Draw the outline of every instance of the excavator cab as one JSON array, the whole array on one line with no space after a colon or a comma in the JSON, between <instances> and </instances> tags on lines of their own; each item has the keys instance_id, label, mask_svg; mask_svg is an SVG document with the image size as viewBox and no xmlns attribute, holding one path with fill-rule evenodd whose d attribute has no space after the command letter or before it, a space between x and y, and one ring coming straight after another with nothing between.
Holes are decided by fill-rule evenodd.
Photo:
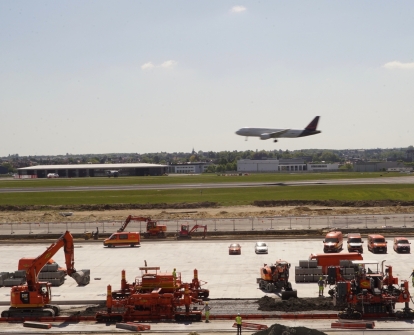
<instances>
[{"instance_id":1,"label":"excavator cab","mask_svg":"<svg viewBox=\"0 0 414 335\"><path fill-rule=\"evenodd\" d=\"M92 238L92 239L97 240L99 237L99 231L98 227L96 227L96 231L94 232L86 232L84 237L86 241L87 240L88 240Z\"/></svg>"},{"instance_id":2,"label":"excavator cab","mask_svg":"<svg viewBox=\"0 0 414 335\"><path fill-rule=\"evenodd\" d=\"M181 229L179 233L180 235L180 237L189 237L189 224L182 224L181 227Z\"/></svg>"}]
</instances>

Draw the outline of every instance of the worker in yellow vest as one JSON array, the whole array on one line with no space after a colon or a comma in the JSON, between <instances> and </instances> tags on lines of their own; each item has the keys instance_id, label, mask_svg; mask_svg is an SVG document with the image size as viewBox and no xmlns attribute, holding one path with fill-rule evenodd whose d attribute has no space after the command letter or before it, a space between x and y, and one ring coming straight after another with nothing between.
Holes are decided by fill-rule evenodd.
<instances>
[{"instance_id":1,"label":"worker in yellow vest","mask_svg":"<svg viewBox=\"0 0 414 335\"><path fill-rule=\"evenodd\" d=\"M209 323L209 317L211 308L208 303L209 302L206 302L204 308L201 310L205 310L205 319L206 321L204 322Z\"/></svg>"},{"instance_id":2,"label":"worker in yellow vest","mask_svg":"<svg viewBox=\"0 0 414 335\"><path fill-rule=\"evenodd\" d=\"M176 272L176 268L175 267L172 273L173 281L174 289L176 286L176 280L177 276Z\"/></svg>"},{"instance_id":3,"label":"worker in yellow vest","mask_svg":"<svg viewBox=\"0 0 414 335\"><path fill-rule=\"evenodd\" d=\"M241 318L240 314L239 312L235 319L237 327L237 335L242 334L242 316Z\"/></svg>"}]
</instances>

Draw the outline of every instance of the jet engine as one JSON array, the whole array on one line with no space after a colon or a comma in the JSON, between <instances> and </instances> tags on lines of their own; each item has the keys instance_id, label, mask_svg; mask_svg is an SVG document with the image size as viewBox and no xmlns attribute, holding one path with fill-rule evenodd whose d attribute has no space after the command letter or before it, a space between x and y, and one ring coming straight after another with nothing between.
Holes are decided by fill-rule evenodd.
<instances>
[{"instance_id":1,"label":"jet engine","mask_svg":"<svg viewBox=\"0 0 414 335\"><path fill-rule=\"evenodd\" d=\"M271 138L271 135L268 133L264 133L260 135L260 139L262 140L266 140Z\"/></svg>"}]
</instances>

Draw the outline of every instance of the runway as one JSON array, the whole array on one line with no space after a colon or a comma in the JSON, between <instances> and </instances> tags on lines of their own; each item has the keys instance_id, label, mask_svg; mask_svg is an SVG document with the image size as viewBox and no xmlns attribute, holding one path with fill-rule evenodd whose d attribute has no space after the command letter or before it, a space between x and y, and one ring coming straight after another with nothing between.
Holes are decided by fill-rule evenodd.
<instances>
[{"instance_id":1,"label":"runway","mask_svg":"<svg viewBox=\"0 0 414 335\"><path fill-rule=\"evenodd\" d=\"M414 176L406 176L402 177L365 178L343 179L321 180L281 182L256 182L208 183L186 184L164 184L142 185L138 184L130 185L118 185L90 186L86 187L80 186L52 187L27 187L5 188L0 188L0 193L17 193L58 192L101 191L137 190L160 190L183 189L215 189L261 187L279 187L294 186L298 187L303 186L340 185L366 185L407 184L414 184Z\"/></svg>"}]
</instances>

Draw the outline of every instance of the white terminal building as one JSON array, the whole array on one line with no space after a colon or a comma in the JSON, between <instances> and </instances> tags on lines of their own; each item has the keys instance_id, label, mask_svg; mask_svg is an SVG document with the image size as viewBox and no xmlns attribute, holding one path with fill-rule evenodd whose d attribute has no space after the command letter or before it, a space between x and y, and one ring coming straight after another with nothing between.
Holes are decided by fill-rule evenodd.
<instances>
[{"instance_id":1,"label":"white terminal building","mask_svg":"<svg viewBox=\"0 0 414 335\"><path fill-rule=\"evenodd\" d=\"M272 159L258 160L242 159L237 162L237 171L240 172L306 172L329 171L337 171L339 168L339 163L307 163L302 159Z\"/></svg>"},{"instance_id":2,"label":"white terminal building","mask_svg":"<svg viewBox=\"0 0 414 335\"><path fill-rule=\"evenodd\" d=\"M174 164L170 164L168 167L168 173L185 174L199 174L205 172L210 165L212 165L212 163L206 162L187 162L189 163Z\"/></svg>"}]
</instances>

